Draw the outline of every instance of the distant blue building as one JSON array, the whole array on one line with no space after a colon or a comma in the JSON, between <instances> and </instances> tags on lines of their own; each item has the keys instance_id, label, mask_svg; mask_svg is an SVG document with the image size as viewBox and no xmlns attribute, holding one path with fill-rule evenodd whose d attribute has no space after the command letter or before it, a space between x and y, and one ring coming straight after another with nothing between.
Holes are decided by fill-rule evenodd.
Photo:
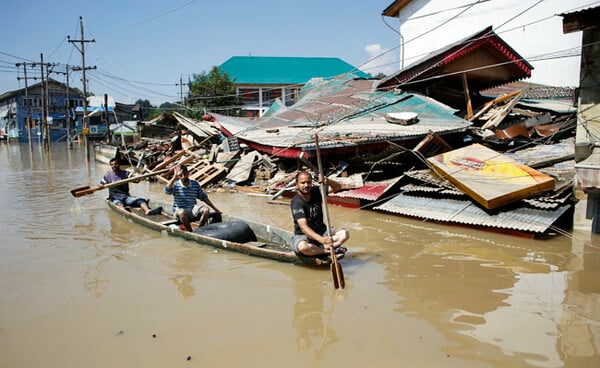
<instances>
[{"instance_id":1,"label":"distant blue building","mask_svg":"<svg viewBox=\"0 0 600 368\"><path fill-rule=\"evenodd\" d=\"M9 139L24 142L29 142L29 131L26 124L28 113L31 120L31 133L33 141L41 141L43 116L42 111L42 92L41 83L37 83L22 89L6 92L0 96L0 133L5 134ZM74 110L77 106L83 106L83 100L81 91L74 88L69 88L64 84L50 78L45 85L47 89L47 117L50 136L50 141L54 142L62 140L66 140L69 122L73 129L75 125L74 120L75 115Z\"/></svg>"}]
</instances>

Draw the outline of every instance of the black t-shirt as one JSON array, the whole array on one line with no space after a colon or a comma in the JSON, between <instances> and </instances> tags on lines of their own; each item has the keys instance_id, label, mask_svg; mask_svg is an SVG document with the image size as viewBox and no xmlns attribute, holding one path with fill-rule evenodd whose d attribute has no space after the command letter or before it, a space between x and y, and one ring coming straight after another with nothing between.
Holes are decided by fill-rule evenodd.
<instances>
[{"instance_id":1,"label":"black t-shirt","mask_svg":"<svg viewBox=\"0 0 600 368\"><path fill-rule=\"evenodd\" d=\"M311 187L310 198L308 202L302 199L299 194L296 194L291 201L291 209L294 222L294 233L298 236L303 234L298 224L297 219L306 218L309 227L319 234L324 234L327 229L323 221L322 198L320 191L318 187Z\"/></svg>"}]
</instances>

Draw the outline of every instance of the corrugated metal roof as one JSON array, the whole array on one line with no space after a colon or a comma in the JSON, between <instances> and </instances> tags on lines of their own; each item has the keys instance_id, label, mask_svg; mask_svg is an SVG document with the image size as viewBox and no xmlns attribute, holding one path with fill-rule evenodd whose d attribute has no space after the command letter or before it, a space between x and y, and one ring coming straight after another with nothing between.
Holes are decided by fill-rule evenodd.
<instances>
[{"instance_id":1,"label":"corrugated metal roof","mask_svg":"<svg viewBox=\"0 0 600 368\"><path fill-rule=\"evenodd\" d=\"M572 187L575 173L574 168L575 163L572 159L566 161L558 162L550 166L538 169L541 173L551 176L555 179L555 186L554 190L548 192L528 199L526 203L530 206L540 208L548 207L546 203L556 203L563 204L572 198ZM445 197L464 199L468 198L465 194L448 181L435 174L432 170L426 169L422 170L411 170L404 173L405 177L410 178L410 181L399 189L404 193L415 193L436 198ZM538 149L541 152L545 152L546 146L539 146L530 150Z\"/></svg>"},{"instance_id":2,"label":"corrugated metal roof","mask_svg":"<svg viewBox=\"0 0 600 368\"><path fill-rule=\"evenodd\" d=\"M540 144L513 152L505 152L504 155L533 168L545 166L544 164L565 161L569 160L574 158L575 150L575 145L574 138L568 138L558 143L550 144Z\"/></svg>"},{"instance_id":3,"label":"corrugated metal roof","mask_svg":"<svg viewBox=\"0 0 600 368\"><path fill-rule=\"evenodd\" d=\"M288 109L279 111L248 123L214 114L226 134L233 134L253 148L265 152L271 147L272 152L306 151L310 157L314 157L315 148L312 136L318 132L323 150L345 147L354 148L364 145L422 138L431 132L442 135L464 131L472 124L454 115L455 110L426 96L415 93L374 91L374 81L358 80L343 75L329 80L317 79L312 80L303 88L300 100ZM386 113L403 111L417 112L418 116L418 123L407 126L389 123L385 117Z\"/></svg>"},{"instance_id":4,"label":"corrugated metal roof","mask_svg":"<svg viewBox=\"0 0 600 368\"><path fill-rule=\"evenodd\" d=\"M468 200L463 200L436 198L417 197L400 194L381 205L375 206L374 210L387 212L436 221L502 229L539 233L544 233L572 206L567 205L548 211L523 207L493 214L489 214Z\"/></svg>"},{"instance_id":5,"label":"corrugated metal roof","mask_svg":"<svg viewBox=\"0 0 600 368\"><path fill-rule=\"evenodd\" d=\"M571 113L576 111L575 88L571 87L549 86L521 81L517 81L481 91L481 95L491 98L495 98L518 90L522 91L523 95L519 101L518 105L536 109L540 109L558 112L559 113Z\"/></svg>"},{"instance_id":6,"label":"corrugated metal roof","mask_svg":"<svg viewBox=\"0 0 600 368\"><path fill-rule=\"evenodd\" d=\"M574 12L558 14L563 17L563 33L569 33L579 31L585 31L595 29L600 27L600 7L596 6Z\"/></svg>"},{"instance_id":7,"label":"corrugated metal roof","mask_svg":"<svg viewBox=\"0 0 600 368\"><path fill-rule=\"evenodd\" d=\"M575 95L575 88L571 87L551 86L528 82L522 81L516 81L492 88L487 89L480 92L481 95L493 98L508 94L514 91L519 90L523 91L521 99L543 99L566 98L574 99Z\"/></svg>"},{"instance_id":8,"label":"corrugated metal roof","mask_svg":"<svg viewBox=\"0 0 600 368\"><path fill-rule=\"evenodd\" d=\"M234 56L229 59L219 66L220 71L228 74L231 79L235 79L235 84L243 84L258 85L262 84L271 85L281 85L302 84L315 77L330 77L346 73L351 73L360 78L370 78L370 75L359 70L353 66L338 58L316 57L274 57L252 56Z\"/></svg>"}]
</instances>

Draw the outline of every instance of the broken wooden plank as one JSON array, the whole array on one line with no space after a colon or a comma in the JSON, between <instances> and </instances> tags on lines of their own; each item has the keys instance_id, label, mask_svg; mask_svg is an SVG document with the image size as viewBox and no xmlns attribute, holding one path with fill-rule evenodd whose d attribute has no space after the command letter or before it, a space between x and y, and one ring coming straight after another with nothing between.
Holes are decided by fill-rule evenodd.
<instances>
[{"instance_id":1,"label":"broken wooden plank","mask_svg":"<svg viewBox=\"0 0 600 368\"><path fill-rule=\"evenodd\" d=\"M511 110L518 102L522 95L521 91L499 110L496 115L485 123L482 127L482 129L486 129L492 127L497 127L504 118L509 114Z\"/></svg>"},{"instance_id":2,"label":"broken wooden plank","mask_svg":"<svg viewBox=\"0 0 600 368\"><path fill-rule=\"evenodd\" d=\"M162 168L167 166L171 166L186 165L193 161L201 157L193 151L185 150L180 150L172 157L164 161L155 167L154 170L157 170L157 168ZM165 184L168 183L170 177L169 172L165 174L159 175L156 178Z\"/></svg>"},{"instance_id":3,"label":"broken wooden plank","mask_svg":"<svg viewBox=\"0 0 600 368\"><path fill-rule=\"evenodd\" d=\"M500 96L492 100L487 102L482 108L469 119L467 120L472 121L476 119L477 119L495 105L499 104L503 102L512 98L521 93L521 92L522 91L518 90L508 94Z\"/></svg>"},{"instance_id":4,"label":"broken wooden plank","mask_svg":"<svg viewBox=\"0 0 600 368\"><path fill-rule=\"evenodd\" d=\"M220 164L230 170L234 167L239 160L239 158L241 155L241 151L237 151L223 152L219 152L216 157L216 160L213 162Z\"/></svg>"},{"instance_id":5,"label":"broken wooden plank","mask_svg":"<svg viewBox=\"0 0 600 368\"><path fill-rule=\"evenodd\" d=\"M413 150L421 153L426 157L430 157L436 154L452 150L452 147L436 133L431 130L428 135L422 140L417 144Z\"/></svg>"},{"instance_id":6,"label":"broken wooden plank","mask_svg":"<svg viewBox=\"0 0 600 368\"><path fill-rule=\"evenodd\" d=\"M243 182L248 180L249 178L255 162L260 156L259 152L253 151L241 157L241 158L235 165L227 176L227 180L237 183Z\"/></svg>"}]
</instances>

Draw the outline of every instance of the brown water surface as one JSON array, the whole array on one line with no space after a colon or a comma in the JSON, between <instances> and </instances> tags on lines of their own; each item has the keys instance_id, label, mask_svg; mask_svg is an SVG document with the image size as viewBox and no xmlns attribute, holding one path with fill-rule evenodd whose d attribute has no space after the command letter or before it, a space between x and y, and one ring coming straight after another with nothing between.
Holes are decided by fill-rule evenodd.
<instances>
[{"instance_id":1,"label":"brown water surface","mask_svg":"<svg viewBox=\"0 0 600 368\"><path fill-rule=\"evenodd\" d=\"M175 239L129 222L111 212L102 201L106 191L75 199L69 191L83 185L95 186L108 166L87 161L81 147L69 151L64 144L53 144L51 154L43 154L37 146L0 144L0 235L0 367L349 367L600 367L600 243L578 205L575 232L545 240L531 240L403 218L375 212L331 206L332 225L350 229L349 254L342 262L347 289L334 291L329 270L319 270L245 256ZM266 197L224 191L209 193L213 201L225 211L290 229L291 217L288 206L268 204ZM142 182L131 186L133 194L167 199L158 183Z\"/></svg>"}]
</instances>

